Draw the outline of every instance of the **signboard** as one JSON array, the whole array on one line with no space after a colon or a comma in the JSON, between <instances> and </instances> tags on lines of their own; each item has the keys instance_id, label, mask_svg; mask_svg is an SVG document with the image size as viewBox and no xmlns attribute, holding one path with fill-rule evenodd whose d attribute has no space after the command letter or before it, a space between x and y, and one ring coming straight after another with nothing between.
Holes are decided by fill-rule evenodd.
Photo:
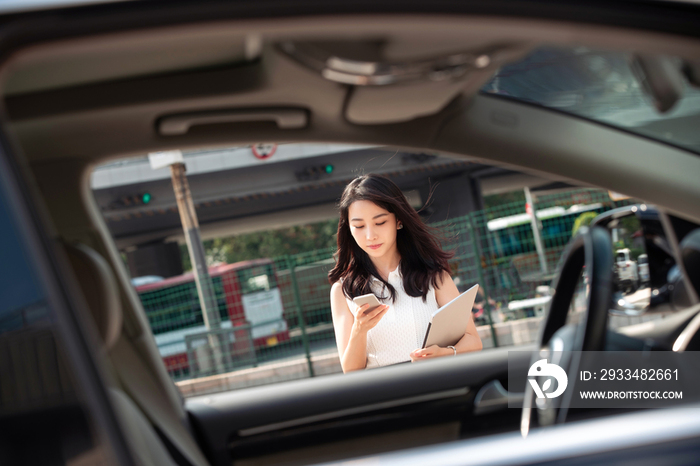
<instances>
[{"instance_id":1,"label":"signboard","mask_svg":"<svg viewBox=\"0 0 700 466\"><path fill-rule=\"evenodd\" d=\"M169 151L152 153L148 154L149 161L151 168L155 170L169 166L175 163L183 163L184 161L183 155L181 151L176 150L174 151Z\"/></svg>"},{"instance_id":2,"label":"signboard","mask_svg":"<svg viewBox=\"0 0 700 466\"><path fill-rule=\"evenodd\" d=\"M254 156L258 159L263 160L270 158L276 152L277 148L277 144L256 144L251 147Z\"/></svg>"},{"instance_id":3,"label":"signboard","mask_svg":"<svg viewBox=\"0 0 700 466\"><path fill-rule=\"evenodd\" d=\"M242 296L242 302L246 319L251 325L251 334L254 339L271 335L287 330L287 324L283 317L283 308L280 290L279 288L274 288L268 291L261 291L248 294Z\"/></svg>"}]
</instances>

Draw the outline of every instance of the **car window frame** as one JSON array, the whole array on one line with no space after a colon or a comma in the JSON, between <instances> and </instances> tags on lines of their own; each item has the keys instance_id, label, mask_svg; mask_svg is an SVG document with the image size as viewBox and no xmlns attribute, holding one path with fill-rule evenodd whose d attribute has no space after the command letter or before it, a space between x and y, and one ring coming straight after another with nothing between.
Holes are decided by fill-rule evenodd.
<instances>
[{"instance_id":1,"label":"car window frame","mask_svg":"<svg viewBox=\"0 0 700 466\"><path fill-rule=\"evenodd\" d=\"M97 336L91 334L81 318L88 314L75 283L66 276L67 258L62 256L57 239L49 234L51 227L37 195L33 190L28 173L14 155L9 139L5 135L5 124L0 120L0 195L5 197L13 223L24 243L29 262L47 307L54 316L54 323L59 343L66 356L65 361L73 372L82 404L92 422L98 444L104 448L107 458L117 464L124 466L136 465L111 403L105 382L106 378L97 359Z\"/></svg>"}]
</instances>

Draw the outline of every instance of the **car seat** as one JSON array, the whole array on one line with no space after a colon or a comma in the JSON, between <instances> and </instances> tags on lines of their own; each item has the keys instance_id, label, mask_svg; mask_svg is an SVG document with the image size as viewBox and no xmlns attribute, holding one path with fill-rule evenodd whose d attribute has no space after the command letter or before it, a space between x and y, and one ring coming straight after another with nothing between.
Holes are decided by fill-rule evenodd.
<instances>
[{"instance_id":1,"label":"car seat","mask_svg":"<svg viewBox=\"0 0 700 466\"><path fill-rule=\"evenodd\" d=\"M140 356L134 344L123 329L123 314L117 282L107 261L94 250L83 244L66 245L66 252L91 314L109 363L107 384L112 403L127 441L138 464L151 465L207 466L208 462L186 427L184 408L179 414L163 394L162 386Z\"/></svg>"}]
</instances>

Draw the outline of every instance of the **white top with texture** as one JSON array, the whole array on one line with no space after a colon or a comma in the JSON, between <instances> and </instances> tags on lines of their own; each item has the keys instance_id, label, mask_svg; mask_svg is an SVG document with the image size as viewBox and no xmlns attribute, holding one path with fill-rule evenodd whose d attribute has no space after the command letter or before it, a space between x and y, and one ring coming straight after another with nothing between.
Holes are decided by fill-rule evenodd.
<instances>
[{"instance_id":1,"label":"white top with texture","mask_svg":"<svg viewBox=\"0 0 700 466\"><path fill-rule=\"evenodd\" d=\"M415 350L421 348L431 316L438 308L434 290L431 285L425 303L421 297L411 297L404 291L401 273L398 268L390 273L387 281L396 289L397 300L392 304L389 291L384 289L381 281L375 278L372 287L374 294L378 297L385 295L388 299L379 301L390 306L388 311L376 326L367 333L367 368L373 368L410 361L410 353ZM346 299L351 312L355 317L358 307L351 299Z\"/></svg>"}]
</instances>

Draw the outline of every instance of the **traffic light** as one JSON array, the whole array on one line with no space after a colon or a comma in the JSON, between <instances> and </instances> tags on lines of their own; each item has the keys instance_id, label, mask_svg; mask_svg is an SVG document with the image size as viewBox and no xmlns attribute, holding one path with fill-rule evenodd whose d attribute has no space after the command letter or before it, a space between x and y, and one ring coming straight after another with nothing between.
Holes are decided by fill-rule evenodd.
<instances>
[{"instance_id":1,"label":"traffic light","mask_svg":"<svg viewBox=\"0 0 700 466\"><path fill-rule=\"evenodd\" d=\"M326 176L332 174L334 170L334 166L331 164L324 164L318 165L308 166L301 170L296 172L296 176L299 181L312 181L320 179L322 176Z\"/></svg>"},{"instance_id":2,"label":"traffic light","mask_svg":"<svg viewBox=\"0 0 700 466\"><path fill-rule=\"evenodd\" d=\"M148 192L144 192L146 193L141 193L121 196L110 203L108 209L112 210L116 209L120 209L139 206L149 204L153 199L153 195Z\"/></svg>"}]
</instances>

